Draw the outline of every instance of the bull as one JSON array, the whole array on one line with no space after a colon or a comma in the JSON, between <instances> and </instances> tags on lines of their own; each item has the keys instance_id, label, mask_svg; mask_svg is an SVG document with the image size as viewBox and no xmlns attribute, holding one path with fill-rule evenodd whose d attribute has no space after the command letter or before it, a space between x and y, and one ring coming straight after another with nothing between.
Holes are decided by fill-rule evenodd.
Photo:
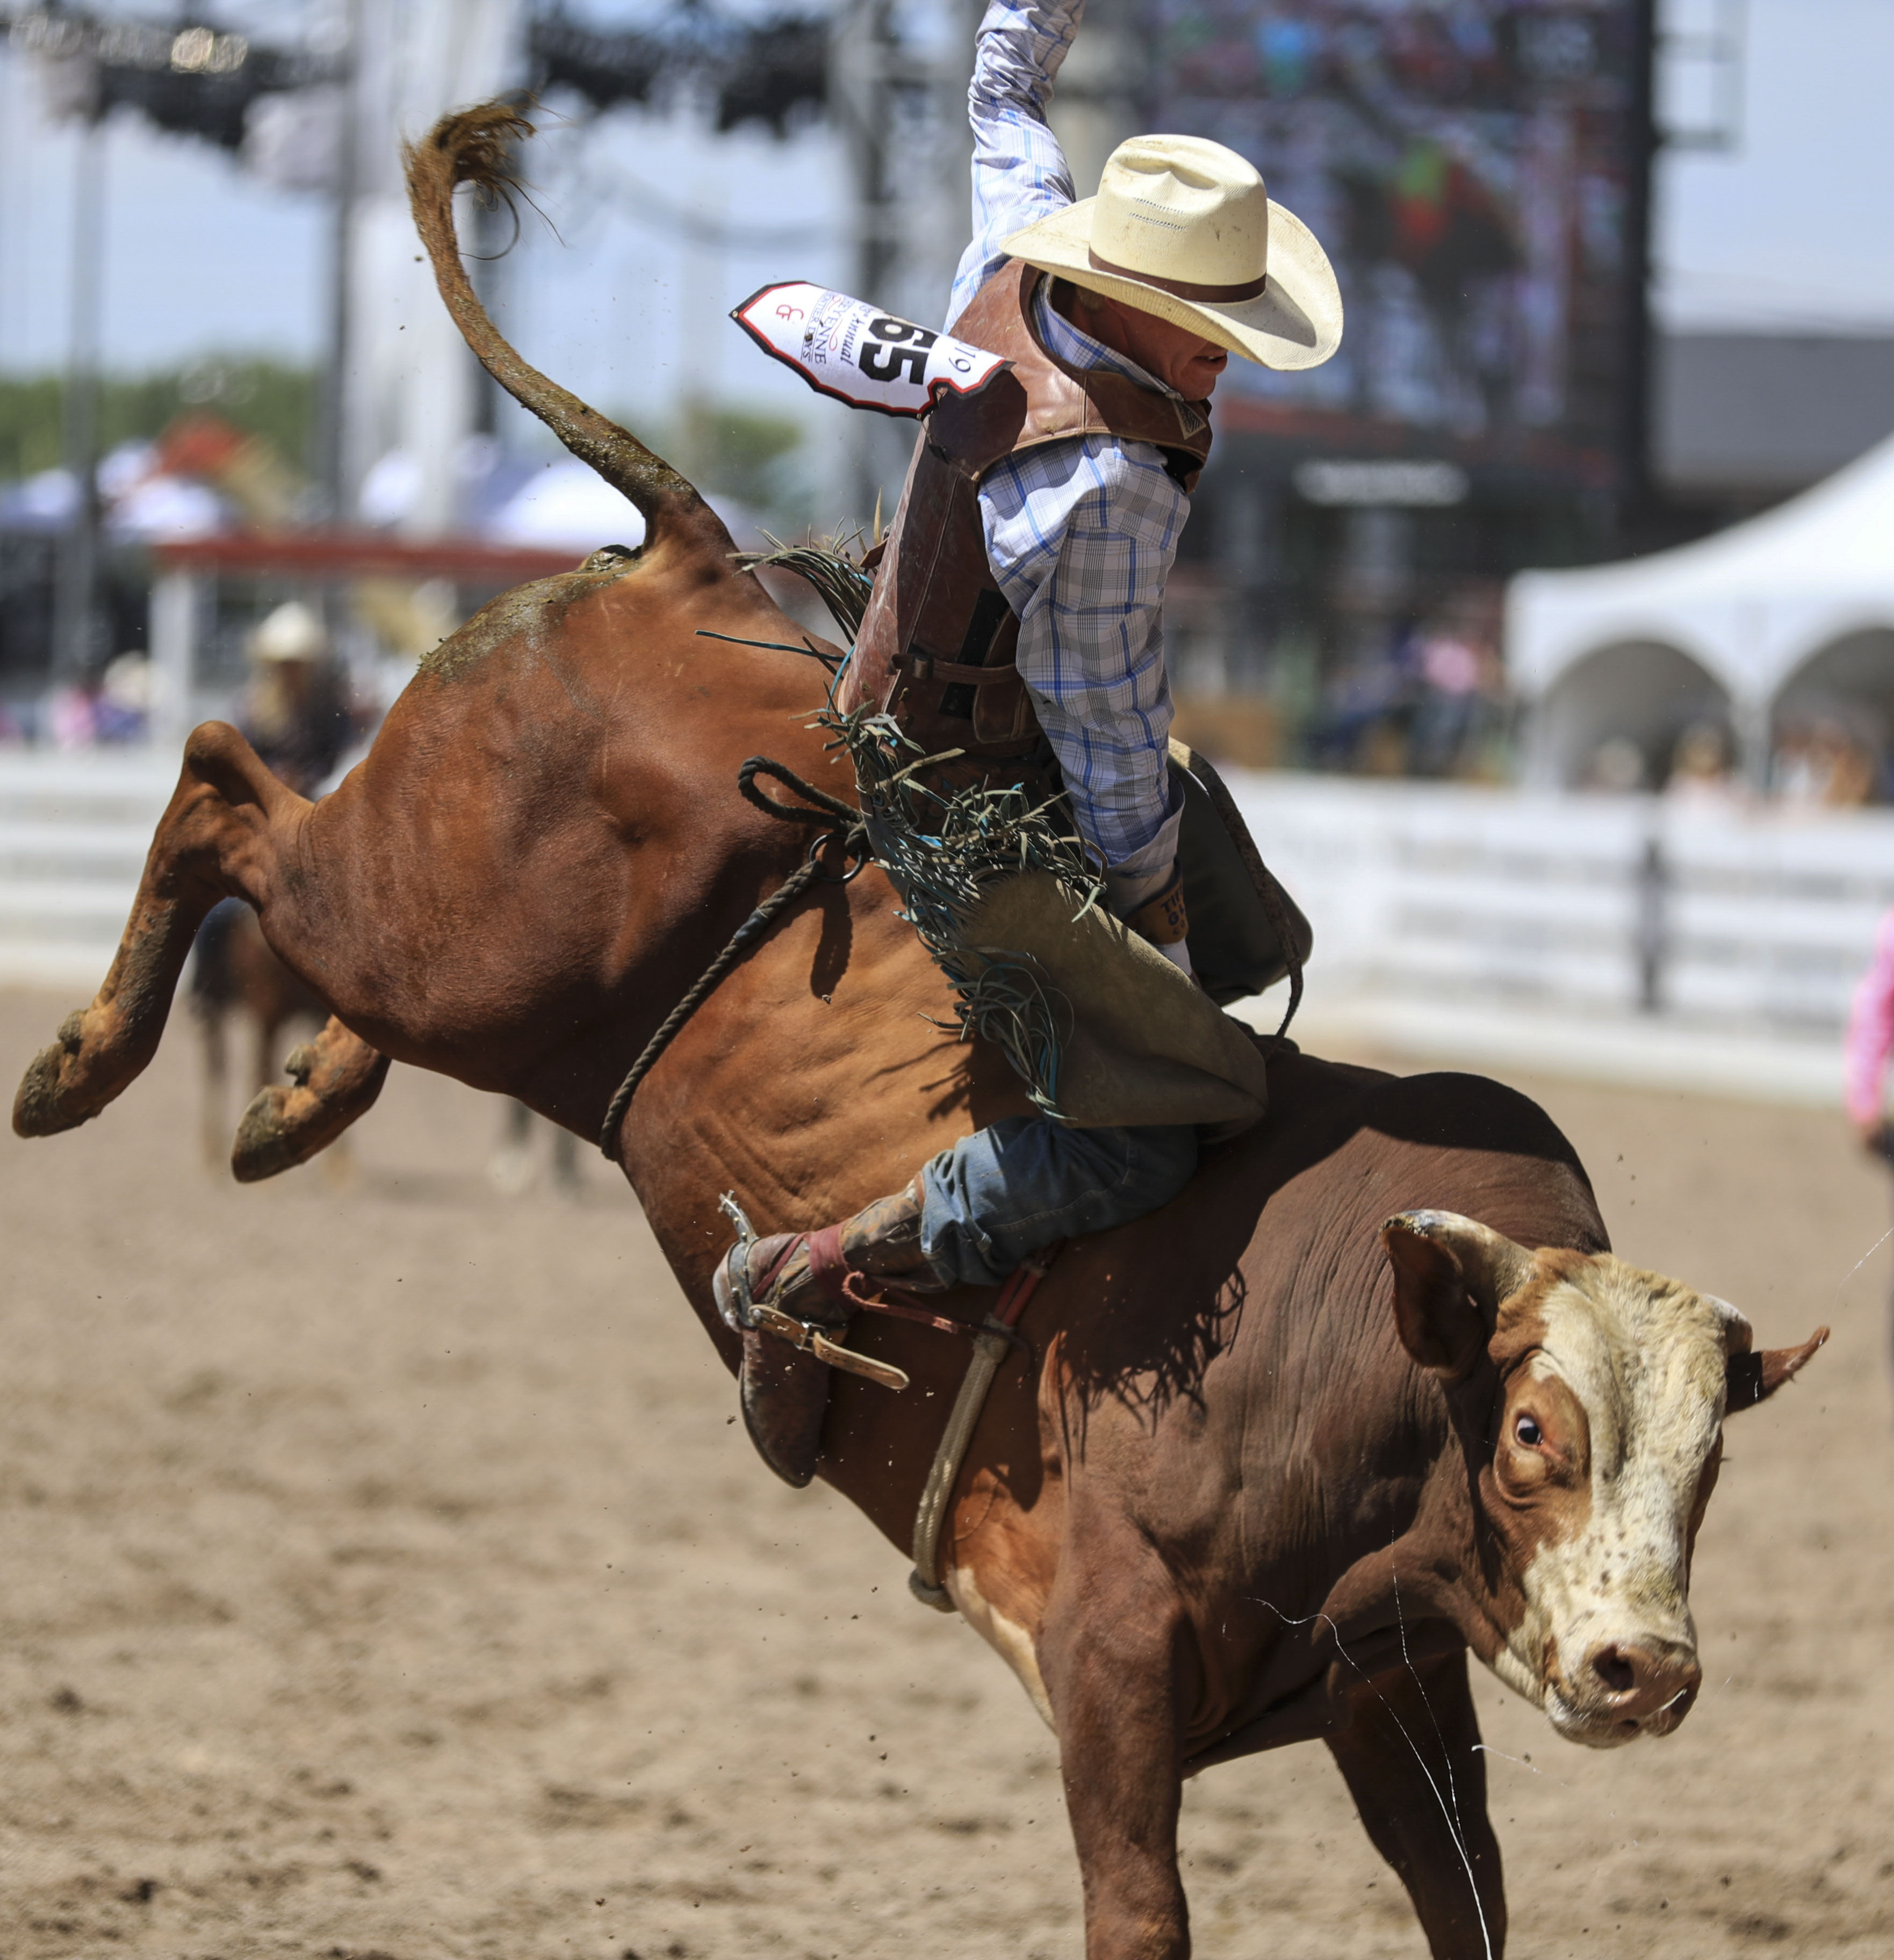
<instances>
[{"instance_id":1,"label":"bull","mask_svg":"<svg viewBox=\"0 0 1894 1960\"><path fill-rule=\"evenodd\" d=\"M953 1492L940 1562L952 1604L1007 1662L1055 1735L1083 1884L1088 1960L1180 1960L1189 1938L1175 1841L1183 1780L1240 1755L1319 1738L1337 1761L1371 1839L1403 1881L1435 1955L1487 1960L1504 1950L1506 1908L1466 1666L1469 1650L1575 1742L1605 1746L1674 1731L1701 1682L1688 1580L1729 1414L1771 1395L1820 1345L1759 1352L1736 1309L1615 1257L1580 1163L1542 1111L1498 1083L1457 1074L1399 1078L1288 1052L1273 1058L1268 1121L1208 1150L1195 1182L1163 1212L1070 1249L1038 1291L1023 1348L1001 1368ZM413 206L446 303L489 371L645 513L647 538L496 600L424 661L361 766L317 804L287 789L227 725L196 730L107 978L26 1071L14 1113L22 1135L50 1135L96 1115L151 1059L197 924L221 897L247 901L276 953L335 1016L244 1118L234 1158L239 1177L265 1176L322 1148L372 1103L392 1058L515 1097L581 1136L596 1136L631 1062L756 905L802 861L804 838L734 792L740 764L760 750L843 797L852 793L810 719L812 669L775 649L799 639L695 489L632 437L527 365L486 320L461 269L451 210L456 184L500 186L519 119L496 107L446 117L408 159ZM947 990L873 869L850 883L817 883L759 937L664 1052L610 1138L686 1298L727 1366L740 1348L712 1306L712 1271L728 1242L718 1194L775 1230L844 1216L959 1134L1026 1106L995 1052L950 1040ZM966 1355L940 1332L893 1322L863 1332L862 1347L912 1376L907 1393L839 1377L820 1474L902 1545Z\"/></svg>"}]
</instances>

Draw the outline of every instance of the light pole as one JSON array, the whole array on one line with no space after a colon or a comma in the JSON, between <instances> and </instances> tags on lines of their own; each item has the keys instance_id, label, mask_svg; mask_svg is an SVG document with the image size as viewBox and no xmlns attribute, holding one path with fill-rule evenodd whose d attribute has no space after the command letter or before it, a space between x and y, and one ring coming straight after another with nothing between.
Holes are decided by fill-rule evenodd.
<instances>
[{"instance_id":1,"label":"light pole","mask_svg":"<svg viewBox=\"0 0 1894 1960\"><path fill-rule=\"evenodd\" d=\"M965 108L979 0L954 0L929 17L902 16L892 0L850 0L837 16L831 45L829 104L848 151L855 190L855 295L934 326L941 323L956 264L969 233L970 137ZM875 415L855 415L848 425L853 452L849 517L866 524L879 501L883 523L889 520L912 441L912 429Z\"/></svg>"},{"instance_id":2,"label":"light pole","mask_svg":"<svg viewBox=\"0 0 1894 1960\"><path fill-rule=\"evenodd\" d=\"M103 131L96 111L83 117L78 127L73 183L68 348L63 404L62 449L64 465L76 488L72 512L60 541L55 595L53 669L56 678L71 682L81 678L100 653L97 595L100 514L97 482L98 450L99 333L103 269L105 176Z\"/></svg>"},{"instance_id":3,"label":"light pole","mask_svg":"<svg viewBox=\"0 0 1894 1960\"><path fill-rule=\"evenodd\" d=\"M342 65L331 218L330 274L320 446L317 461L326 522L338 527L350 515L347 427L348 373L354 291L352 221L359 183L361 0L345 0L340 11Z\"/></svg>"}]
</instances>

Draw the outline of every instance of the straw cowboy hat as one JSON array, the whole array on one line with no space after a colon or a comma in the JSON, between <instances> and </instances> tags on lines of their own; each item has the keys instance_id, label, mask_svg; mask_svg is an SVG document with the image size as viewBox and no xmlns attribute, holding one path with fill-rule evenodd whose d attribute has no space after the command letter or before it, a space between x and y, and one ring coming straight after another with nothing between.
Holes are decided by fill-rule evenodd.
<instances>
[{"instance_id":1,"label":"straw cowboy hat","mask_svg":"<svg viewBox=\"0 0 1894 1960\"><path fill-rule=\"evenodd\" d=\"M317 660L327 651L327 635L319 617L309 606L293 600L278 606L250 635L247 648L252 658L265 663Z\"/></svg>"},{"instance_id":2,"label":"straw cowboy hat","mask_svg":"<svg viewBox=\"0 0 1894 1960\"><path fill-rule=\"evenodd\" d=\"M1332 355L1341 339L1343 307L1328 257L1304 224L1285 208L1269 200L1258 171L1236 152L1206 138L1151 134L1122 143L1106 164L1097 196L1062 208L1006 240L1005 250L1014 258L1198 333L1244 358L1275 370L1316 367Z\"/></svg>"}]
</instances>

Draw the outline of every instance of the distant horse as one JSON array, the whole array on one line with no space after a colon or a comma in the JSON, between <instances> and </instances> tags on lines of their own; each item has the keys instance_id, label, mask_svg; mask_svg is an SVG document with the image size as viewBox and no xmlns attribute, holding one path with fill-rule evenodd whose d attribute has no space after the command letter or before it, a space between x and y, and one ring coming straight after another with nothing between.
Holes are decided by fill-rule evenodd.
<instances>
[{"instance_id":1,"label":"distant horse","mask_svg":"<svg viewBox=\"0 0 1894 1960\"><path fill-rule=\"evenodd\" d=\"M201 1112L201 1144L206 1165L220 1169L229 1159L228 1021L234 1013L249 1020L253 1040L250 1090L265 1093L285 1071L301 1072L301 1052L284 1053L282 1032L290 1023L302 1020L319 1028L329 1020L329 1009L271 950L253 912L239 899L226 899L215 907L200 927L193 950L189 989L191 1005L203 1034L205 1071ZM541 1168L533 1145L533 1113L524 1103L508 1098L504 1102L501 1135L487 1165L491 1182L508 1197L522 1196L537 1182ZM553 1125L549 1166L553 1188L569 1198L583 1189L575 1136ZM324 1170L339 1182L352 1169L352 1154L343 1136L321 1158Z\"/></svg>"},{"instance_id":2,"label":"distant horse","mask_svg":"<svg viewBox=\"0 0 1894 1960\"><path fill-rule=\"evenodd\" d=\"M228 1106L228 1020L234 1013L248 1019L252 1041L249 1089L253 1094L277 1079L284 1068L282 1032L292 1020L307 1020L318 1028L329 1019L329 1007L271 950L253 910L239 899L229 899L215 907L199 928L193 950L189 1001L203 1035L204 1076L200 1124L202 1147L206 1163L215 1169L227 1160L230 1118Z\"/></svg>"}]
</instances>

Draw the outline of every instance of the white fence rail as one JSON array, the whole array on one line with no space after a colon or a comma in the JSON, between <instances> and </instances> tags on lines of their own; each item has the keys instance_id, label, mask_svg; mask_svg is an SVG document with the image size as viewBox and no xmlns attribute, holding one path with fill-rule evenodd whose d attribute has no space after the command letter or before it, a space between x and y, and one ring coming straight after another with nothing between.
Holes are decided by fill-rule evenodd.
<instances>
[{"instance_id":1,"label":"white fence rail","mask_svg":"<svg viewBox=\"0 0 1894 1960\"><path fill-rule=\"evenodd\" d=\"M103 977L127 919L154 829L177 778L177 762L140 751L66 755L0 752L0 982L78 987L88 993Z\"/></svg>"},{"instance_id":2,"label":"white fence rail","mask_svg":"<svg viewBox=\"0 0 1894 1960\"><path fill-rule=\"evenodd\" d=\"M1230 784L1265 856L1310 917L1317 936L1305 1012L1312 1037L1349 1033L1424 1053L1827 1102L1839 1096L1838 1035L1882 913L1894 902L1894 812L1799 816L1684 808L1653 799L1589 797L1232 771ZM126 921L152 831L176 780L176 763L145 752L66 756L0 752L0 981L91 988L102 978Z\"/></svg>"},{"instance_id":3,"label":"white fence rail","mask_svg":"<svg viewBox=\"0 0 1894 1960\"><path fill-rule=\"evenodd\" d=\"M1828 1102L1840 1094L1839 1042L1853 988L1869 959L1879 919L1894 901L1894 813L1839 812L1807 816L1673 804L1656 798L1607 798L1233 772L1231 786L1265 856L1311 918L1316 937L1308 982L1311 1031L1339 1029L1424 1052Z\"/></svg>"}]
</instances>

